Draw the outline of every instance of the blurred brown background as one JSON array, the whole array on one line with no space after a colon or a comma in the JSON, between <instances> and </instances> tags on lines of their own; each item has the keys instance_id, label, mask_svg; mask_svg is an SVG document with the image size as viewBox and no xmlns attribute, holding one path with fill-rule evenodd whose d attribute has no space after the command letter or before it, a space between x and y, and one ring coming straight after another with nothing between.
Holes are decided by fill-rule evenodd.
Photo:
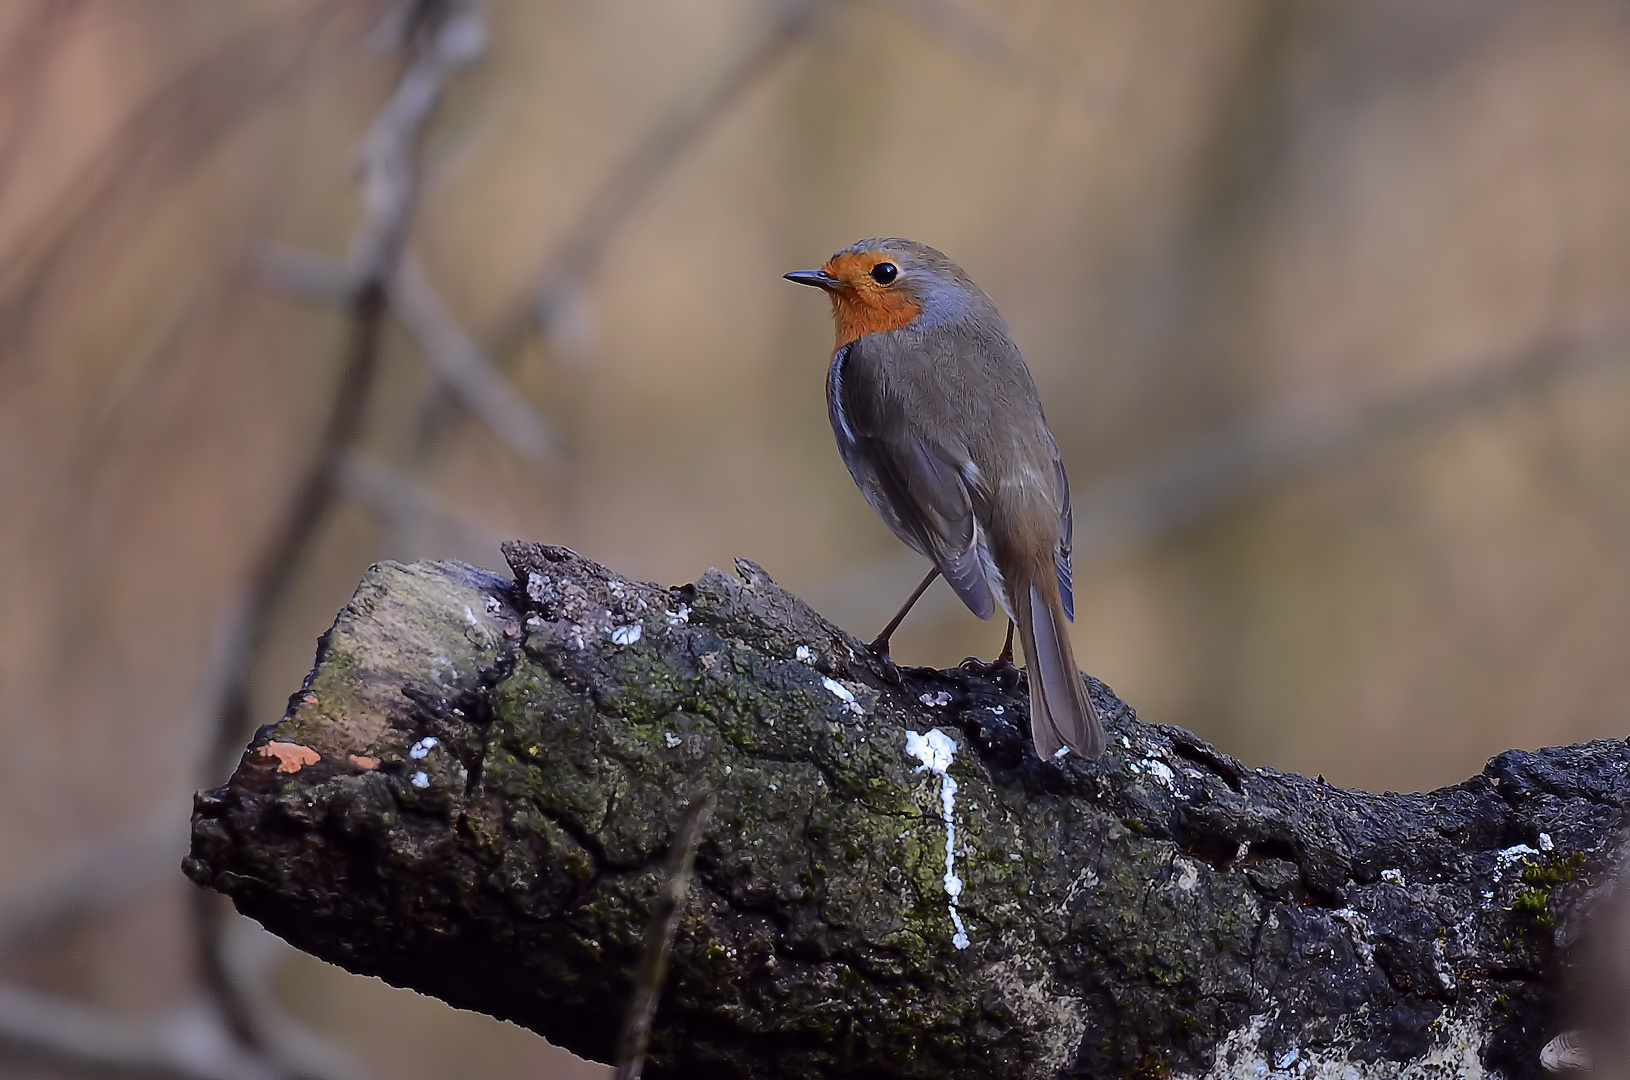
<instances>
[{"instance_id":1,"label":"blurred brown background","mask_svg":"<svg viewBox=\"0 0 1630 1080\"><path fill-rule=\"evenodd\" d=\"M418 145L419 193L408 245L450 313L507 387L483 423L433 374L435 343L391 314L361 435L340 490L277 609L253 685L253 724L272 721L310 663L313 644L371 560L455 557L498 567L497 538L559 541L637 577L675 584L744 554L857 634L873 634L922 571L865 507L836 457L821 395L831 332L824 300L779 279L863 235L903 234L944 248L996 297L1034 371L1077 492L1077 653L1148 720L1186 725L1247 761L1379 789L1452 784L1499 750L1626 734L1630 663L1630 7L1604 2L1230 0L1208 5L1068 0L499 0L461 13L485 29L486 52L454 71ZM225 1038L201 1003L180 860L189 797L210 772L209 655L311 456L348 345L345 304L323 303L308 253L342 259L363 216L354 151L402 79L405 52L377 46L385 0L13 0L0 7L0 978L97 1011L62 1015L203 1052ZM293 955L238 929L240 962L373 1075L599 1076L524 1033ZM997 649L1002 635L937 590L895 641L902 662L944 664ZM0 1033L45 1022L0 994ZM0 1052L4 1075L45 1074ZM557 453L526 440L549 425Z\"/></svg>"}]
</instances>

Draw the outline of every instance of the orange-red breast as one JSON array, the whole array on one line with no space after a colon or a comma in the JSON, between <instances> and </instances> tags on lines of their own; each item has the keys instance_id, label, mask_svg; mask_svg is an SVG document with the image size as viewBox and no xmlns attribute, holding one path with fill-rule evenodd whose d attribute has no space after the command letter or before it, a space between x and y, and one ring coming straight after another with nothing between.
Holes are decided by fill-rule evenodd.
<instances>
[{"instance_id":1,"label":"orange-red breast","mask_svg":"<svg viewBox=\"0 0 1630 1080\"><path fill-rule=\"evenodd\" d=\"M833 255L820 270L789 272L787 279L826 290L832 303L837 338L827 380L829 414L842 457L865 498L899 538L935 565L917 595L940 573L975 615L988 620L999 602L1017 628L1029 673L1032 728L1037 751L1045 761L1064 746L1091 760L1105 746L1101 724L1076 666L1066 624L1073 616L1070 557L1071 513L1067 478L1030 373L993 301L962 269L935 248L897 237L862 240ZM911 601L876 643L882 647Z\"/></svg>"}]
</instances>

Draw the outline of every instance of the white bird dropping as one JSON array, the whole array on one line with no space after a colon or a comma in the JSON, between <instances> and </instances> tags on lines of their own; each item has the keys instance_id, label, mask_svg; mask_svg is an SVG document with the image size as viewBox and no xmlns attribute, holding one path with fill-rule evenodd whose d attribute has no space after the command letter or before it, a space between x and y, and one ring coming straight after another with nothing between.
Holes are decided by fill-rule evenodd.
<instances>
[{"instance_id":1,"label":"white bird dropping","mask_svg":"<svg viewBox=\"0 0 1630 1080\"><path fill-rule=\"evenodd\" d=\"M922 763L916 771L928 770L941 778L941 817L946 827L944 888L949 897L949 913L955 928L953 944L956 949L967 948L970 942L957 909L957 902L962 889L962 881L954 871L955 853L954 798L959 784L947 773L956 749L955 740L937 727L923 734L907 731L906 751Z\"/></svg>"}]
</instances>

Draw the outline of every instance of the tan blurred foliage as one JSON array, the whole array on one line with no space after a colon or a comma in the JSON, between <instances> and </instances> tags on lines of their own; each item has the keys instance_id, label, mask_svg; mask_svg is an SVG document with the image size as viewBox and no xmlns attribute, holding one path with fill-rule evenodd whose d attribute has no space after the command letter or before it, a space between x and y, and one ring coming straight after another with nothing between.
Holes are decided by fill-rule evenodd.
<instances>
[{"instance_id":1,"label":"tan blurred foliage","mask_svg":"<svg viewBox=\"0 0 1630 1080\"><path fill-rule=\"evenodd\" d=\"M1630 209L1630 11L1615 3L1229 1L1201 6L1118 0L831 0L714 107L712 88L773 34L786 8L769 0L493 0L488 57L452 83L430 135L413 248L457 316L559 433L565 454L550 466L522 462L481 425L446 417L419 436L433 380L412 339L393 328L362 444L390 479L419 482L448 515L383 515L353 500L331 518L287 603L256 685L257 722L273 719L309 664L313 642L374 558L458 557L497 566L497 536L563 542L638 577L677 583L745 554L856 633L870 635L921 573L854 492L832 446L821 393L830 332L823 303L779 278L864 235L906 234L952 253L1000 302L1035 373L1079 495L1285 401L1356 402L1414 394L1578 334L1608 334L1604 361L1454 400L1427 420L1364 435L1348 451L1078 567L1077 653L1148 719L1186 725L1248 761L1376 787L1419 788L1457 781L1501 749L1624 734L1630 697L1630 356ZM384 0L17 0L0 7L0 908L89 844L160 815L175 823L174 855L208 733L198 691L222 605L252 566L321 422L343 345L343 314L282 295L248 268L250 243L269 240L340 257L357 219L353 148L393 83L393 64L363 46ZM395 1076L534 1074L555 1067L528 1038L300 960L278 982L296 1010ZM123 1009L162 1010L192 994L179 882L168 880L6 952L10 975ZM946 665L1001 641L941 592L895 639L901 661ZM553 287L545 333L514 333L550 257L628 175L636 178ZM703 121L641 167L653 134L700 103Z\"/></svg>"}]
</instances>

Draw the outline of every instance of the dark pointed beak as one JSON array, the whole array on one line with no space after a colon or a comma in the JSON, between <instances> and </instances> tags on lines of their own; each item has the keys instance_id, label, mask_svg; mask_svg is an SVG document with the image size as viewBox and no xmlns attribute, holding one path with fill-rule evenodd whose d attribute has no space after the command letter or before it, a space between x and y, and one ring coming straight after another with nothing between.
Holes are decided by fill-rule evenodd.
<instances>
[{"instance_id":1,"label":"dark pointed beak","mask_svg":"<svg viewBox=\"0 0 1630 1080\"><path fill-rule=\"evenodd\" d=\"M840 286L840 281L823 270L804 270L791 272L784 275L786 279L800 284L824 289L830 291Z\"/></svg>"}]
</instances>

